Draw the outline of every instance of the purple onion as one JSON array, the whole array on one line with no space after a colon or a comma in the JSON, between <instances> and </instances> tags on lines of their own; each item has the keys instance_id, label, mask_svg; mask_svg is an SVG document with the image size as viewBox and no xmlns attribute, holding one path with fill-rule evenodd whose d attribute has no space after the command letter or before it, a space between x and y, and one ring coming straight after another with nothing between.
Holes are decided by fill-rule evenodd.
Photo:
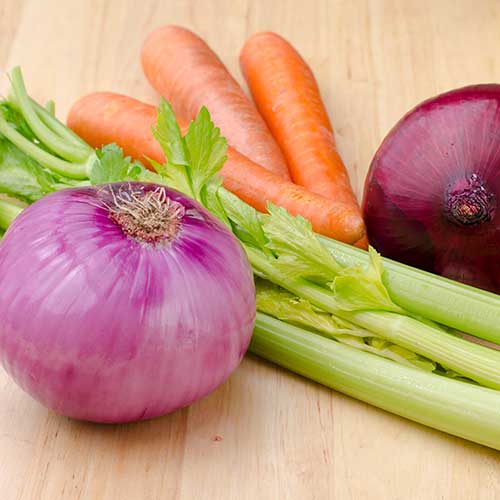
<instances>
[{"instance_id":1,"label":"purple onion","mask_svg":"<svg viewBox=\"0 0 500 500\"><path fill-rule=\"evenodd\" d=\"M500 199L500 85L490 84L466 87L443 94L424 102L408 113L392 130L383 142L373 159L366 181L363 208L369 238L372 245L385 256L453 279L500 293L500 223L498 215L498 203Z\"/></svg>"},{"instance_id":2,"label":"purple onion","mask_svg":"<svg viewBox=\"0 0 500 500\"><path fill-rule=\"evenodd\" d=\"M19 385L44 405L66 416L98 422L122 422L153 418L187 405L209 393L222 383L238 365L247 349L252 333L255 316L255 292L251 269L243 250L233 234L197 203L177 192L153 184L123 183L114 185L63 190L43 198L25 210L15 221L3 239L0 248L0 352L3 366Z\"/></svg>"}]
</instances>

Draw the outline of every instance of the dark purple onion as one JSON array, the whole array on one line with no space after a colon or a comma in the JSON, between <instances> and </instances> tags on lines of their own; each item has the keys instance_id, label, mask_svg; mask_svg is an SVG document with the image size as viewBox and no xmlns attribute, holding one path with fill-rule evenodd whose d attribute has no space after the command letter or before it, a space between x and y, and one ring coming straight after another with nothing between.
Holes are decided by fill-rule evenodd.
<instances>
[{"instance_id":1,"label":"dark purple onion","mask_svg":"<svg viewBox=\"0 0 500 500\"><path fill-rule=\"evenodd\" d=\"M3 239L0 248L0 356L5 369L27 392L47 406L67 416L99 422L123 422L151 418L170 412L203 397L224 381L241 361L251 337L255 315L255 293L251 268L240 245L231 232L198 204L180 193L150 184L126 184L64 190L48 196L29 207L17 218Z\"/></svg>"},{"instance_id":2,"label":"dark purple onion","mask_svg":"<svg viewBox=\"0 0 500 500\"><path fill-rule=\"evenodd\" d=\"M467 87L449 92L423 102L401 119L382 143L371 164L365 186L363 209L369 238L372 245L385 256L466 283L500 293L500 224L498 214L498 205L500 198L500 85L488 84Z\"/></svg>"}]
</instances>

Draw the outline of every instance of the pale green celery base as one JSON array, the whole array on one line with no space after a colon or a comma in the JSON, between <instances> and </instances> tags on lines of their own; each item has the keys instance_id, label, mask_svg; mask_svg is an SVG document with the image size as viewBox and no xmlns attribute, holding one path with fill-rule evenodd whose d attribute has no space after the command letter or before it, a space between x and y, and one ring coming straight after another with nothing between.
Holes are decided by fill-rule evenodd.
<instances>
[{"instance_id":1,"label":"pale green celery base","mask_svg":"<svg viewBox=\"0 0 500 500\"><path fill-rule=\"evenodd\" d=\"M500 450L500 392L449 379L398 364L361 351L303 330L262 314L258 313L250 351L259 356L317 382L383 409L439 430Z\"/></svg>"},{"instance_id":2,"label":"pale green celery base","mask_svg":"<svg viewBox=\"0 0 500 500\"><path fill-rule=\"evenodd\" d=\"M480 338L500 344L500 296L495 294L474 288L382 257L385 274L384 282L391 297L399 306L413 313ZM344 266L367 265L369 260L368 252L324 237L320 237L322 243L330 249L336 259Z\"/></svg>"}]
</instances>

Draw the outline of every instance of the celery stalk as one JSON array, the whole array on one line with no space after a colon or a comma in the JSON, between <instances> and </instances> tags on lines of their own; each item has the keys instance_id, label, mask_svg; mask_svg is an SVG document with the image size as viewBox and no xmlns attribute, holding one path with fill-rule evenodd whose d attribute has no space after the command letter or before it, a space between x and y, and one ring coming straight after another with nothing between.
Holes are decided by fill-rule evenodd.
<instances>
[{"instance_id":1,"label":"celery stalk","mask_svg":"<svg viewBox=\"0 0 500 500\"><path fill-rule=\"evenodd\" d=\"M26 91L20 68L16 66L11 73L12 91L14 95L16 103L34 134L46 145L53 151L64 159L75 163L80 162L85 163L92 151L87 145L83 146L81 141L69 141L66 136L64 141L59 135L43 123L32 102Z\"/></svg>"},{"instance_id":2,"label":"celery stalk","mask_svg":"<svg viewBox=\"0 0 500 500\"><path fill-rule=\"evenodd\" d=\"M39 162L42 166L59 175L67 177L71 179L85 179L87 176L87 170L91 163L92 157L85 163L78 164L65 161L42 149L27 139L18 132L0 115L0 134L6 138L27 155Z\"/></svg>"},{"instance_id":3,"label":"celery stalk","mask_svg":"<svg viewBox=\"0 0 500 500\"><path fill-rule=\"evenodd\" d=\"M445 378L413 368L403 366L393 362L322 337L262 314L258 313L253 337L250 346L250 351L261 357L324 385L388 411L442 431L500 450L500 392Z\"/></svg>"},{"instance_id":4,"label":"celery stalk","mask_svg":"<svg viewBox=\"0 0 500 500\"><path fill-rule=\"evenodd\" d=\"M12 95L9 104L17 109L22 116L25 124L36 138L36 142L28 139L18 130L16 126L8 121L2 112L0 112L0 134L33 160L46 169L58 175L69 179L84 180L88 177L91 168L95 161L96 157L94 150L85 143L47 111L35 104L26 91L20 68L16 67L11 71Z\"/></svg>"},{"instance_id":5,"label":"celery stalk","mask_svg":"<svg viewBox=\"0 0 500 500\"><path fill-rule=\"evenodd\" d=\"M384 282L393 301L403 308L413 313L494 343L500 344L500 296L429 273L391 260L386 258L382 258L385 273ZM368 252L324 237L320 237L322 242L332 252L339 263L347 267L366 264L369 259Z\"/></svg>"},{"instance_id":6,"label":"celery stalk","mask_svg":"<svg viewBox=\"0 0 500 500\"><path fill-rule=\"evenodd\" d=\"M61 122L55 117L55 105L53 101L49 101L45 108L32 99L30 97L30 104L34 109L37 115L43 123L45 125L61 139L69 142L77 146L79 145L81 149L87 151L87 156L92 153L93 149L75 133ZM12 104L17 104L14 100Z\"/></svg>"}]
</instances>

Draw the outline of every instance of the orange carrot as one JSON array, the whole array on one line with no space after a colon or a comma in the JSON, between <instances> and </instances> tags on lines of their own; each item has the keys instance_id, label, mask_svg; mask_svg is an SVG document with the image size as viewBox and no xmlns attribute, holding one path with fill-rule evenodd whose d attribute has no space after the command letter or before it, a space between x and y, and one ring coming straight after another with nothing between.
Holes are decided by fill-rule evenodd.
<instances>
[{"instance_id":1,"label":"orange carrot","mask_svg":"<svg viewBox=\"0 0 500 500\"><path fill-rule=\"evenodd\" d=\"M258 109L269 127L285 156L293 182L330 199L358 205L351 187L346 169L336 149L333 130L320 95L319 89L311 69L293 47L279 35L265 32L254 35L245 44L240 55L240 66Z\"/></svg>"},{"instance_id":2,"label":"orange carrot","mask_svg":"<svg viewBox=\"0 0 500 500\"><path fill-rule=\"evenodd\" d=\"M366 235L365 234L362 238L353 244L355 246L362 249L368 249L369 243L368 239Z\"/></svg>"},{"instance_id":3,"label":"orange carrot","mask_svg":"<svg viewBox=\"0 0 500 500\"><path fill-rule=\"evenodd\" d=\"M144 44L141 55L144 72L153 87L172 104L177 115L193 119L203 105L207 107L214 121L228 141L230 145L249 158L274 173L286 179L290 178L284 157L272 136L267 126L255 107L218 57L203 40L189 30L175 26L164 26L151 33Z\"/></svg>"},{"instance_id":4,"label":"orange carrot","mask_svg":"<svg viewBox=\"0 0 500 500\"><path fill-rule=\"evenodd\" d=\"M225 187L262 213L266 211L266 203L269 201L288 210L293 215L300 215L309 220L317 233L348 243L354 243L364 236L364 223L358 209L350 204L327 199L289 181L282 180L274 174L264 169L236 151L231 149L228 153L228 160L221 171Z\"/></svg>"},{"instance_id":5,"label":"orange carrot","mask_svg":"<svg viewBox=\"0 0 500 500\"><path fill-rule=\"evenodd\" d=\"M67 124L73 131L93 147L98 148L114 142L123 149L124 154L143 162L146 156L160 163L164 161L164 154L159 144L152 134L151 127L156 124L157 116L157 111L155 107L124 95L108 92L96 92L84 96L74 103L68 115Z\"/></svg>"},{"instance_id":6,"label":"orange carrot","mask_svg":"<svg viewBox=\"0 0 500 500\"><path fill-rule=\"evenodd\" d=\"M353 244L364 235L364 225L358 211L349 204L330 200L310 192L268 171L230 147L227 161L221 171L224 186L256 209L265 212L267 201L283 207L295 215L301 215L311 221L315 231L326 236ZM164 156L159 144L153 139L151 128L156 122L156 109L152 106L122 95L110 93L95 93L84 97L74 104L68 116L68 126L95 148L113 142L121 146L126 154L143 161L145 156L159 162L164 162Z\"/></svg>"}]
</instances>

